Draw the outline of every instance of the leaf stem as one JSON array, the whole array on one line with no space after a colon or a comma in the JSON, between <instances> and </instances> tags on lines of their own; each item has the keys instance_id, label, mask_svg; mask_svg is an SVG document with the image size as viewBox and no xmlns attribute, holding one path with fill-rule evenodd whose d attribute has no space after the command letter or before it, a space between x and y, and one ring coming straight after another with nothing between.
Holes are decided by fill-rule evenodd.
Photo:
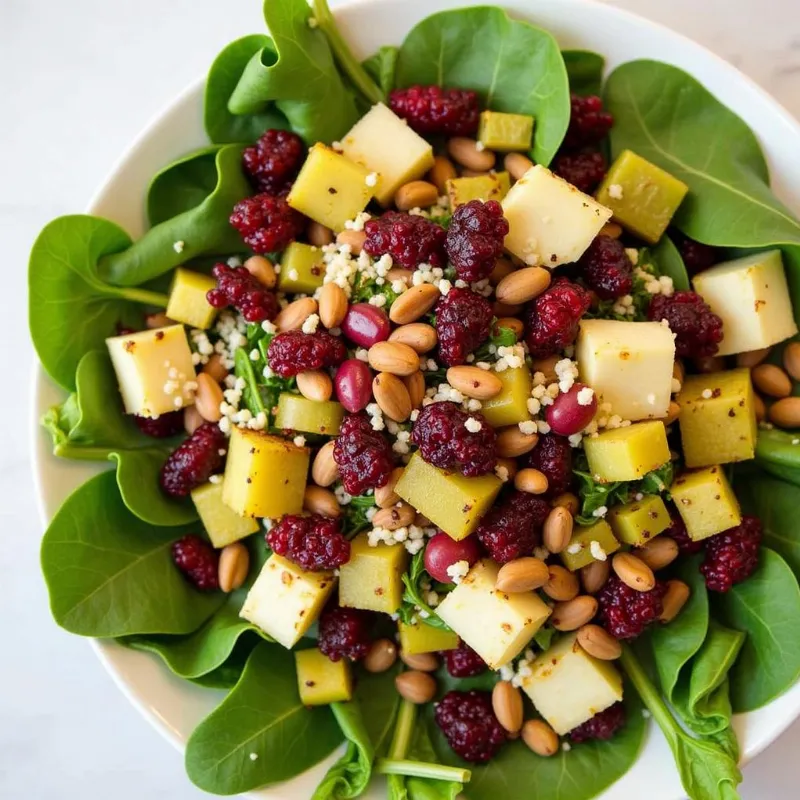
<instances>
[{"instance_id":1,"label":"leaf stem","mask_svg":"<svg viewBox=\"0 0 800 800\"><path fill-rule=\"evenodd\" d=\"M57 457L75 460L79 460L102 461L107 460L114 451L107 448L77 445L69 442L63 442L55 445L53 452Z\"/></svg>"},{"instance_id":2,"label":"leaf stem","mask_svg":"<svg viewBox=\"0 0 800 800\"><path fill-rule=\"evenodd\" d=\"M471 771L467 769L445 766L435 763L421 762L402 759L379 759L376 765L376 770L378 774L407 776L462 783L468 783L471 778Z\"/></svg>"},{"instance_id":3,"label":"leaf stem","mask_svg":"<svg viewBox=\"0 0 800 800\"><path fill-rule=\"evenodd\" d=\"M167 295L143 289L131 288L120 288L115 291L122 298L134 302L163 308L167 307L169 299Z\"/></svg>"},{"instance_id":4,"label":"leaf stem","mask_svg":"<svg viewBox=\"0 0 800 800\"><path fill-rule=\"evenodd\" d=\"M395 730L391 745L388 754L389 760L403 760L408 752L417 716L417 710L416 706L407 700L403 700L398 711Z\"/></svg>"},{"instance_id":5,"label":"leaf stem","mask_svg":"<svg viewBox=\"0 0 800 800\"><path fill-rule=\"evenodd\" d=\"M629 645L623 645L620 663L637 691L640 697L668 739L674 731L676 723L653 683L646 673L640 661L635 655Z\"/></svg>"}]
</instances>

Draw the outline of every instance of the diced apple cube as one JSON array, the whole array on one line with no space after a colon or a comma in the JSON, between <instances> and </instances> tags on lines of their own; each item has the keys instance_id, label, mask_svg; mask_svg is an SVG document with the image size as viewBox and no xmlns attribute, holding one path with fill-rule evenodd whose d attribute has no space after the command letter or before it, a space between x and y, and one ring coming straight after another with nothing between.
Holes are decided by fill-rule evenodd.
<instances>
[{"instance_id":1,"label":"diced apple cube","mask_svg":"<svg viewBox=\"0 0 800 800\"><path fill-rule=\"evenodd\" d=\"M499 151L526 151L531 148L534 120L533 116L490 111L481 112L478 139L485 147Z\"/></svg>"},{"instance_id":2,"label":"diced apple cube","mask_svg":"<svg viewBox=\"0 0 800 800\"><path fill-rule=\"evenodd\" d=\"M487 662L491 669L495 670L506 664L522 652L549 616L552 610L534 593L507 594L494 589L499 569L498 565L490 560L484 559L476 563L454 590L447 595L436 610L438 616Z\"/></svg>"},{"instance_id":3,"label":"diced apple cube","mask_svg":"<svg viewBox=\"0 0 800 800\"><path fill-rule=\"evenodd\" d=\"M422 177L433 165L434 159L432 146L383 103L378 103L362 118L354 126L341 140L343 154L350 160L363 166L371 173L378 173L378 183L374 190L377 201L385 206L390 204L397 190L404 184Z\"/></svg>"},{"instance_id":4,"label":"diced apple cube","mask_svg":"<svg viewBox=\"0 0 800 800\"><path fill-rule=\"evenodd\" d=\"M606 520L599 519L593 526L577 526L574 531L569 544L561 554L561 558L565 566L573 572L597 560L605 560L602 556L608 556L620 549L620 544Z\"/></svg>"},{"instance_id":5,"label":"diced apple cube","mask_svg":"<svg viewBox=\"0 0 800 800\"><path fill-rule=\"evenodd\" d=\"M108 338L106 343L116 374L126 413L151 418L191 405L194 401L195 379L195 369L192 360L192 354L183 325L174 325L166 327Z\"/></svg>"},{"instance_id":6,"label":"diced apple cube","mask_svg":"<svg viewBox=\"0 0 800 800\"><path fill-rule=\"evenodd\" d=\"M316 620L335 587L336 579L332 571L308 572L283 557L273 554L266 562L247 595L240 613L241 618L248 620L288 649L292 648L302 637Z\"/></svg>"},{"instance_id":7,"label":"diced apple cube","mask_svg":"<svg viewBox=\"0 0 800 800\"><path fill-rule=\"evenodd\" d=\"M374 547L369 545L367 533L363 533L352 540L350 560L340 568L339 599L340 605L355 608L392 614L401 606L403 591L402 576L408 567L409 553L402 544L389 545L381 543Z\"/></svg>"},{"instance_id":8,"label":"diced apple cube","mask_svg":"<svg viewBox=\"0 0 800 800\"><path fill-rule=\"evenodd\" d=\"M437 628L420 621L414 624L407 624L399 622L399 640L402 651L407 655L412 655L431 652L436 652L455 649L459 646L459 637L455 632L441 628Z\"/></svg>"},{"instance_id":9,"label":"diced apple cube","mask_svg":"<svg viewBox=\"0 0 800 800\"><path fill-rule=\"evenodd\" d=\"M201 521L214 547L219 549L248 536L259 530L259 523L251 517L241 516L232 510L223 500L223 482L213 483L209 482L197 488L191 492L191 496Z\"/></svg>"},{"instance_id":10,"label":"diced apple cube","mask_svg":"<svg viewBox=\"0 0 800 800\"><path fill-rule=\"evenodd\" d=\"M797 329L780 250L772 250L719 264L698 274L693 280L694 289L723 321L723 338L717 354L723 356L768 347L796 335Z\"/></svg>"},{"instance_id":11,"label":"diced apple cube","mask_svg":"<svg viewBox=\"0 0 800 800\"><path fill-rule=\"evenodd\" d=\"M504 214L511 228L505 240L506 249L529 265L539 265L550 268L577 261L611 216L611 211L541 165L535 165L513 186L502 202Z\"/></svg>"},{"instance_id":12,"label":"diced apple cube","mask_svg":"<svg viewBox=\"0 0 800 800\"><path fill-rule=\"evenodd\" d=\"M741 521L741 513L738 501L721 467L714 466L684 473L675 480L670 490L675 505L686 527L689 537L696 542L739 525Z\"/></svg>"},{"instance_id":13,"label":"diced apple cube","mask_svg":"<svg viewBox=\"0 0 800 800\"><path fill-rule=\"evenodd\" d=\"M281 268L278 278L278 290L288 293L296 293L313 294L315 290L323 285L325 273L325 266L323 260L323 251L319 248L308 244L292 241L283 253L281 259Z\"/></svg>"},{"instance_id":14,"label":"diced apple cube","mask_svg":"<svg viewBox=\"0 0 800 800\"><path fill-rule=\"evenodd\" d=\"M664 423L657 421L637 423L629 426L604 431L597 436L584 438L584 445L590 471L595 480L602 482L629 481L637 480L671 460Z\"/></svg>"},{"instance_id":15,"label":"diced apple cube","mask_svg":"<svg viewBox=\"0 0 800 800\"><path fill-rule=\"evenodd\" d=\"M493 427L498 428L517 424L531 418L527 404L531 396L532 380L530 368L526 365L516 368L508 369L494 374L500 379L503 387L498 395L488 400L484 400L481 410L482 414Z\"/></svg>"},{"instance_id":16,"label":"diced apple cube","mask_svg":"<svg viewBox=\"0 0 800 800\"><path fill-rule=\"evenodd\" d=\"M634 547L640 547L667 529L671 523L670 515L660 495L647 495L641 500L614 507L609 512L607 518L615 535L621 542Z\"/></svg>"},{"instance_id":17,"label":"diced apple cube","mask_svg":"<svg viewBox=\"0 0 800 800\"><path fill-rule=\"evenodd\" d=\"M350 662L344 658L337 661L332 661L318 649L314 648L295 652L295 656L298 687L301 703L306 706L328 705L335 702L346 702L353 699L353 680Z\"/></svg>"},{"instance_id":18,"label":"diced apple cube","mask_svg":"<svg viewBox=\"0 0 800 800\"><path fill-rule=\"evenodd\" d=\"M198 329L205 329L210 327L217 313L217 309L210 305L206 297L208 291L216 287L216 281L213 277L192 271L179 266L175 271L165 315L171 319Z\"/></svg>"},{"instance_id":19,"label":"diced apple cube","mask_svg":"<svg viewBox=\"0 0 800 800\"><path fill-rule=\"evenodd\" d=\"M278 429L299 431L333 436L337 435L344 416L344 407L336 401L323 401L313 400L288 392L284 392L279 396L278 409L275 419L275 425Z\"/></svg>"},{"instance_id":20,"label":"diced apple cube","mask_svg":"<svg viewBox=\"0 0 800 800\"><path fill-rule=\"evenodd\" d=\"M613 413L630 420L655 419L666 416L670 403L675 347L673 335L667 327L657 322L637 322L591 319L581 321L576 347L576 357L581 380L593 388L601 402L610 403Z\"/></svg>"},{"instance_id":21,"label":"diced apple cube","mask_svg":"<svg viewBox=\"0 0 800 800\"><path fill-rule=\"evenodd\" d=\"M499 174L490 174L478 176L470 176L451 179L447 181L446 186L451 209L455 210L458 206L463 205L473 200L480 200L484 202L491 200L501 201L509 191L510 183L507 173L503 173L506 177L505 185Z\"/></svg>"},{"instance_id":22,"label":"diced apple cube","mask_svg":"<svg viewBox=\"0 0 800 800\"><path fill-rule=\"evenodd\" d=\"M524 679L523 689L539 713L559 735L563 735L621 700L623 696L623 686L621 674L611 661L596 659L583 650L577 642L577 633L564 636L535 660L531 666L532 674Z\"/></svg>"}]
</instances>

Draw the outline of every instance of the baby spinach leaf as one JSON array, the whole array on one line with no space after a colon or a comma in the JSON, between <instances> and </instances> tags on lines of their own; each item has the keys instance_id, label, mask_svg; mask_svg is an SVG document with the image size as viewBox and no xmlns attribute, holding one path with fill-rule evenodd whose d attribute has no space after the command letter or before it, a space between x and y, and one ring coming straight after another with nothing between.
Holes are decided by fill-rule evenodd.
<instances>
[{"instance_id":1,"label":"baby spinach leaf","mask_svg":"<svg viewBox=\"0 0 800 800\"><path fill-rule=\"evenodd\" d=\"M640 263L647 263L647 259L654 263L658 274L672 278L675 291L691 291L690 279L679 250L668 236L664 234L658 244L651 248L644 248L640 256Z\"/></svg>"},{"instance_id":2,"label":"baby spinach leaf","mask_svg":"<svg viewBox=\"0 0 800 800\"><path fill-rule=\"evenodd\" d=\"M795 433L789 433L775 429L759 429L755 455L756 462L761 466L763 470L796 486L800 486L800 436ZM747 481L741 481L743 487Z\"/></svg>"},{"instance_id":3,"label":"baby spinach leaf","mask_svg":"<svg viewBox=\"0 0 800 800\"><path fill-rule=\"evenodd\" d=\"M233 116L259 113L274 105L287 119L291 128L310 145L319 141L329 143L343 136L359 117L354 99L337 70L326 34L309 26L311 12L305 0L284 0L280 2L264 2L264 17L273 39L272 47L264 47L252 56L230 98L228 107Z\"/></svg>"},{"instance_id":4,"label":"baby spinach leaf","mask_svg":"<svg viewBox=\"0 0 800 800\"><path fill-rule=\"evenodd\" d=\"M535 162L548 165L561 143L569 123L570 103L567 71L556 41L551 34L526 22L512 19L499 7L475 7L435 13L418 23L408 34L400 49L396 75L397 86L406 87L415 84L431 84L477 90L484 107L498 111L532 115L535 119L534 141L532 155Z\"/></svg>"},{"instance_id":5,"label":"baby spinach leaf","mask_svg":"<svg viewBox=\"0 0 800 800\"><path fill-rule=\"evenodd\" d=\"M42 568L48 588L52 613L59 625L76 634L98 637L115 637L137 634L185 634L194 631L225 602L222 592L202 593L193 588L176 568L171 557L171 544L191 530L186 527L158 527L147 524L132 514L121 501L112 472L105 472L87 481L68 498L53 519L44 536L41 551Z\"/></svg>"},{"instance_id":6,"label":"baby spinach leaf","mask_svg":"<svg viewBox=\"0 0 800 800\"><path fill-rule=\"evenodd\" d=\"M568 77L570 91L581 96L598 95L601 93L605 60L602 55L587 50L563 50L562 54Z\"/></svg>"},{"instance_id":7,"label":"baby spinach leaf","mask_svg":"<svg viewBox=\"0 0 800 800\"><path fill-rule=\"evenodd\" d=\"M196 677L185 679L192 683L208 688L228 690L232 689L239 681L246 665L247 660L255 647L263 640L252 634L245 634L238 639L232 652L224 662L212 671Z\"/></svg>"},{"instance_id":8,"label":"baby spinach leaf","mask_svg":"<svg viewBox=\"0 0 800 800\"><path fill-rule=\"evenodd\" d=\"M450 630L449 626L439 617L423 597L422 583L431 579L424 567L424 549L413 555L408 571L402 575L402 580L404 585L403 604L398 612L401 620L406 624L412 624L415 620L435 628Z\"/></svg>"},{"instance_id":9,"label":"baby spinach leaf","mask_svg":"<svg viewBox=\"0 0 800 800\"><path fill-rule=\"evenodd\" d=\"M399 48L392 45L387 45L382 47L374 54L363 62L363 67L367 72L380 87L385 97L395 87L395 75L399 53Z\"/></svg>"},{"instance_id":10,"label":"baby spinach leaf","mask_svg":"<svg viewBox=\"0 0 800 800\"><path fill-rule=\"evenodd\" d=\"M793 573L781 556L766 547L762 547L759 566L754 574L745 581L734 586L730 592L714 596L712 606L716 614L726 626L747 633L741 652L730 673L731 697L734 712L750 711L761 707L793 685L800 676L800 641L796 634L800 627L800 588Z\"/></svg>"},{"instance_id":11,"label":"baby spinach leaf","mask_svg":"<svg viewBox=\"0 0 800 800\"><path fill-rule=\"evenodd\" d=\"M307 708L300 702L293 654L279 646L263 642L252 652L239 682L218 707L194 731L187 744L185 763L188 776L200 789L219 794L236 794L291 778L312 767L336 748L342 740L340 729L329 709L324 707Z\"/></svg>"},{"instance_id":12,"label":"baby spinach leaf","mask_svg":"<svg viewBox=\"0 0 800 800\"><path fill-rule=\"evenodd\" d=\"M369 515L370 509L376 508L374 494L353 497L350 502L343 506L341 519L342 527L342 532L348 539L352 539L356 535L362 531L372 527Z\"/></svg>"}]
</instances>

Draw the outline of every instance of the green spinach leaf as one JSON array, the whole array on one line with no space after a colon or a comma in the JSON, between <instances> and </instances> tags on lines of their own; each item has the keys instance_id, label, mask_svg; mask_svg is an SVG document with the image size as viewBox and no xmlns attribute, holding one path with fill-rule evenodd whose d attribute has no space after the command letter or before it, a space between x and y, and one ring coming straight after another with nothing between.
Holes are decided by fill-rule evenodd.
<instances>
[{"instance_id":1,"label":"green spinach leaf","mask_svg":"<svg viewBox=\"0 0 800 800\"><path fill-rule=\"evenodd\" d=\"M352 539L357 534L367 529L373 527L368 515L371 509L376 506L374 494L353 497L349 503L345 504L342 508L342 532L348 539Z\"/></svg>"},{"instance_id":2,"label":"green spinach leaf","mask_svg":"<svg viewBox=\"0 0 800 800\"><path fill-rule=\"evenodd\" d=\"M363 62L363 67L378 85L385 96L395 87L395 75L399 53L399 48L392 45L387 45L382 47L374 54Z\"/></svg>"},{"instance_id":3,"label":"green spinach leaf","mask_svg":"<svg viewBox=\"0 0 800 800\"><path fill-rule=\"evenodd\" d=\"M562 55L566 68L571 92L583 96L600 94L602 89L603 74L605 66L605 58L601 55L587 50L563 50Z\"/></svg>"},{"instance_id":4,"label":"green spinach leaf","mask_svg":"<svg viewBox=\"0 0 800 800\"><path fill-rule=\"evenodd\" d=\"M450 630L449 626L438 616L433 608L428 604L423 596L423 583L432 581L424 567L424 549L413 556L407 572L403 574L402 579L405 588L403 596L403 604L398 612L401 621L408 625L418 621L435 628Z\"/></svg>"},{"instance_id":5,"label":"green spinach leaf","mask_svg":"<svg viewBox=\"0 0 800 800\"><path fill-rule=\"evenodd\" d=\"M653 263L659 275L666 276L672 278L675 291L691 291L691 285L689 276L679 250L668 236L664 234L658 244L651 248L644 248L640 253L640 264Z\"/></svg>"},{"instance_id":6,"label":"green spinach leaf","mask_svg":"<svg viewBox=\"0 0 800 800\"><path fill-rule=\"evenodd\" d=\"M759 429L755 455L755 460L764 470L772 475L800 487L800 435L774 429ZM747 483L743 480L742 485Z\"/></svg>"}]
</instances>

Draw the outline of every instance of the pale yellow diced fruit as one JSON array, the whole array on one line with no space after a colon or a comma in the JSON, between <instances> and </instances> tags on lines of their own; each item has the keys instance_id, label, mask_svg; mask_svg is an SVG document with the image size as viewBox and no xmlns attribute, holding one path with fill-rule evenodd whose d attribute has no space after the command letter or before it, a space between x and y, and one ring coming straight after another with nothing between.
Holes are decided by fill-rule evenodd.
<instances>
[{"instance_id":1,"label":"pale yellow diced fruit","mask_svg":"<svg viewBox=\"0 0 800 800\"><path fill-rule=\"evenodd\" d=\"M578 260L611 216L611 211L541 165L535 165L513 186L502 202L504 214L509 224L509 233L504 241L506 249L529 265L538 265L551 268Z\"/></svg>"},{"instance_id":2,"label":"pale yellow diced fruit","mask_svg":"<svg viewBox=\"0 0 800 800\"><path fill-rule=\"evenodd\" d=\"M166 327L108 338L106 343L116 374L126 413L147 417L155 417L193 404L196 377L190 348L183 325L174 325Z\"/></svg>"},{"instance_id":3,"label":"pale yellow diced fruit","mask_svg":"<svg viewBox=\"0 0 800 800\"><path fill-rule=\"evenodd\" d=\"M401 543L389 545L381 543L374 547L370 546L367 533L362 533L351 541L351 549L350 560L340 568L339 602L342 606L393 614L402 604L403 587L402 576L408 567L409 553Z\"/></svg>"},{"instance_id":4,"label":"pale yellow diced fruit","mask_svg":"<svg viewBox=\"0 0 800 800\"><path fill-rule=\"evenodd\" d=\"M313 572L305 571L298 566L274 553L266 562L247 595L239 616L255 625L286 648L291 648L299 641L317 619L336 584L336 578L331 571Z\"/></svg>"},{"instance_id":5,"label":"pale yellow diced fruit","mask_svg":"<svg viewBox=\"0 0 800 800\"><path fill-rule=\"evenodd\" d=\"M476 563L454 590L448 594L436 610L438 616L487 662L491 669L495 670L506 664L524 650L551 613L551 609L533 592L527 593L507 594L494 589L500 567L491 560L484 559Z\"/></svg>"},{"instance_id":6,"label":"pale yellow diced fruit","mask_svg":"<svg viewBox=\"0 0 800 800\"><path fill-rule=\"evenodd\" d=\"M623 696L623 686L621 674L612 662L596 659L583 650L577 642L577 634L571 634L563 637L535 660L531 666L531 674L523 679L523 689L541 715L559 735L563 735L621 700Z\"/></svg>"},{"instance_id":7,"label":"pale yellow diced fruit","mask_svg":"<svg viewBox=\"0 0 800 800\"><path fill-rule=\"evenodd\" d=\"M207 299L207 293L216 287L217 283L213 277L189 270L179 266L175 271L166 310L166 314L170 319L198 329L206 329L210 327L217 313L217 309L212 306Z\"/></svg>"},{"instance_id":8,"label":"pale yellow diced fruit","mask_svg":"<svg viewBox=\"0 0 800 800\"><path fill-rule=\"evenodd\" d=\"M723 321L723 337L717 355L724 356L764 348L782 341L796 334L798 329L795 321L780 250L773 250L722 263L700 273L693 280L694 289Z\"/></svg>"},{"instance_id":9,"label":"pale yellow diced fruit","mask_svg":"<svg viewBox=\"0 0 800 800\"><path fill-rule=\"evenodd\" d=\"M694 541L700 541L737 526L741 523L741 508L734 492L721 466L712 466L707 468L683 472L673 483L670 489L673 501L685 525L689 537Z\"/></svg>"},{"instance_id":10,"label":"pale yellow diced fruit","mask_svg":"<svg viewBox=\"0 0 800 800\"><path fill-rule=\"evenodd\" d=\"M584 447L590 471L596 481L607 483L618 481L631 481L641 479L648 473L660 467L670 460L670 452L664 424L659 421L648 421L604 431L598 435L584 438Z\"/></svg>"},{"instance_id":11,"label":"pale yellow diced fruit","mask_svg":"<svg viewBox=\"0 0 800 800\"><path fill-rule=\"evenodd\" d=\"M214 547L218 549L254 533L259 530L259 523L251 517L241 516L232 510L223 500L223 481L216 483L209 482L191 491L191 497L203 525Z\"/></svg>"},{"instance_id":12,"label":"pale yellow diced fruit","mask_svg":"<svg viewBox=\"0 0 800 800\"><path fill-rule=\"evenodd\" d=\"M423 176L434 164L433 147L409 127L407 123L382 103L378 103L364 116L353 127L341 140L343 155L372 172L377 173L378 181L375 190L375 198L384 206L389 205L400 186Z\"/></svg>"},{"instance_id":13,"label":"pale yellow diced fruit","mask_svg":"<svg viewBox=\"0 0 800 800\"><path fill-rule=\"evenodd\" d=\"M673 335L667 327L657 322L633 322L594 319L581 321L575 354L581 380L593 388L600 401L611 404L611 413L632 421L661 418L667 415L671 396L675 345Z\"/></svg>"}]
</instances>

